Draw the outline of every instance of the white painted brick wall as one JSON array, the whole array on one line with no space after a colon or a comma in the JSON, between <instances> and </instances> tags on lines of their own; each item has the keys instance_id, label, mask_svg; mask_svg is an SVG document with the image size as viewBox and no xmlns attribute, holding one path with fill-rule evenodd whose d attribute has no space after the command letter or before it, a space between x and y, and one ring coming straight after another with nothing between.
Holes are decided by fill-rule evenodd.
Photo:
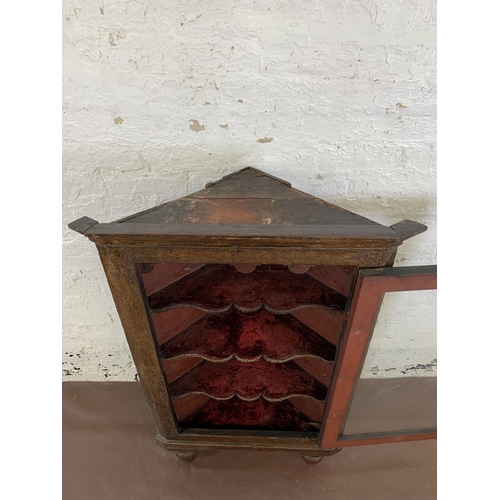
<instances>
[{"instance_id":1,"label":"white painted brick wall","mask_svg":"<svg viewBox=\"0 0 500 500\"><path fill-rule=\"evenodd\" d=\"M436 264L436 8L434 0L317 0L119 1L63 0L63 62L64 324L63 374L66 380L133 380L136 374L94 245L65 226L85 214L104 223L203 188L204 184L250 164L291 182L293 186L388 225L409 217L430 226L427 232L403 244L396 265ZM430 375L435 373L435 294L422 292L412 299L391 296L390 307L384 305L363 377ZM393 317L411 319L412 331Z\"/></svg>"}]
</instances>

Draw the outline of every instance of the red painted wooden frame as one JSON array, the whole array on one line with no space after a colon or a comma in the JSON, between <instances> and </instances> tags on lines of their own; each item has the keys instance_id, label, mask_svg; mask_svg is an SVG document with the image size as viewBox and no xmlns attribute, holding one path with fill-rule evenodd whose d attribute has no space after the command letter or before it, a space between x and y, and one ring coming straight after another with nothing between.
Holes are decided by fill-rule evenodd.
<instances>
[{"instance_id":1,"label":"red painted wooden frame","mask_svg":"<svg viewBox=\"0 0 500 500\"><path fill-rule=\"evenodd\" d=\"M429 290L437 288L437 266L416 266L414 267L403 267L360 270L353 295L345 331L339 347L335 369L325 408L325 417L320 432L319 441L321 449L341 448L341 447L409 441L425 439L435 439L437 435L436 429L419 429L390 433L377 433L343 436L342 430L357 381L361 372L385 292L424 290Z\"/></svg>"}]
</instances>

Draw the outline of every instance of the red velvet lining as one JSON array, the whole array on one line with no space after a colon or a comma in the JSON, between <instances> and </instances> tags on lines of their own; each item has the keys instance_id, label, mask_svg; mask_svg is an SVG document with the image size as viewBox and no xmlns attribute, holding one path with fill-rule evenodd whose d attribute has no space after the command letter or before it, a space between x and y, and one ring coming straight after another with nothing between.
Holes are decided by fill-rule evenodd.
<instances>
[{"instance_id":1,"label":"red velvet lining","mask_svg":"<svg viewBox=\"0 0 500 500\"><path fill-rule=\"evenodd\" d=\"M207 265L159 291L149 296L149 304L153 312L161 312L172 308L190 306L209 312L225 312L233 306L242 311L247 312L255 311L264 306L269 310L279 313L287 313L306 307L320 307L336 314L345 309L346 297L323 284L306 274L299 275L292 273L284 266L259 266L252 273L246 274L240 273L232 265Z\"/></svg>"},{"instance_id":2,"label":"red velvet lining","mask_svg":"<svg viewBox=\"0 0 500 500\"><path fill-rule=\"evenodd\" d=\"M309 423L310 419L296 407L287 401L276 403L271 403L261 398L250 402L240 400L235 397L226 401L211 400L200 407L180 423L181 427L194 428L225 429L273 430L308 432L317 432L317 428L312 427Z\"/></svg>"},{"instance_id":3,"label":"red velvet lining","mask_svg":"<svg viewBox=\"0 0 500 500\"><path fill-rule=\"evenodd\" d=\"M263 360L248 363L233 360L223 363L212 363L206 361L198 365L170 385L173 398L192 393L204 393L214 398L227 399L236 394L246 400L258 398L262 394L267 400L280 400L295 395L307 396L322 402L326 396L327 388L292 361L281 363L269 363Z\"/></svg>"},{"instance_id":4,"label":"red velvet lining","mask_svg":"<svg viewBox=\"0 0 500 500\"><path fill-rule=\"evenodd\" d=\"M256 360L263 356L269 360L278 361L286 361L298 356L312 356L321 358L326 361L333 362L335 355L335 347L291 315L281 315L277 316L265 310L254 313L244 313L232 310L218 315L209 315L202 318L162 346L160 350L162 357L166 359L181 357L187 354L196 354L206 359L219 361L226 360L234 355L237 359L248 361Z\"/></svg>"}]
</instances>

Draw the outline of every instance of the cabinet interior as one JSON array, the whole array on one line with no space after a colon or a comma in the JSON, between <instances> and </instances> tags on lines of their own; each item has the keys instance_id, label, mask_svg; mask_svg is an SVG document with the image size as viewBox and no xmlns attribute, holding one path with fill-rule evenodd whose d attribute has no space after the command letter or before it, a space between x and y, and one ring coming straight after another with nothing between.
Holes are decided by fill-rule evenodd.
<instances>
[{"instance_id":1,"label":"cabinet interior","mask_svg":"<svg viewBox=\"0 0 500 500\"><path fill-rule=\"evenodd\" d=\"M153 329L159 359L163 368L179 428L293 431L298 432L318 432L322 421L327 393L334 367L338 343L343 330L346 307L357 268L353 266L289 266L279 265L146 263L137 267Z\"/></svg>"}]
</instances>

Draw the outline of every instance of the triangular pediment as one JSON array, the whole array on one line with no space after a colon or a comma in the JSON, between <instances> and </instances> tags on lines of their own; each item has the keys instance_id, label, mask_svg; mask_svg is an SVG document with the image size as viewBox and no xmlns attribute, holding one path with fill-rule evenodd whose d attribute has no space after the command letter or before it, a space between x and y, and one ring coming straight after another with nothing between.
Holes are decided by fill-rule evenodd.
<instances>
[{"instance_id":1,"label":"triangular pediment","mask_svg":"<svg viewBox=\"0 0 500 500\"><path fill-rule=\"evenodd\" d=\"M379 225L377 223L293 188L289 183L252 167L247 167L215 182L208 183L205 189L121 220L118 222L154 224L215 224L219 225L230 224L280 225L300 224L315 225Z\"/></svg>"}]
</instances>

